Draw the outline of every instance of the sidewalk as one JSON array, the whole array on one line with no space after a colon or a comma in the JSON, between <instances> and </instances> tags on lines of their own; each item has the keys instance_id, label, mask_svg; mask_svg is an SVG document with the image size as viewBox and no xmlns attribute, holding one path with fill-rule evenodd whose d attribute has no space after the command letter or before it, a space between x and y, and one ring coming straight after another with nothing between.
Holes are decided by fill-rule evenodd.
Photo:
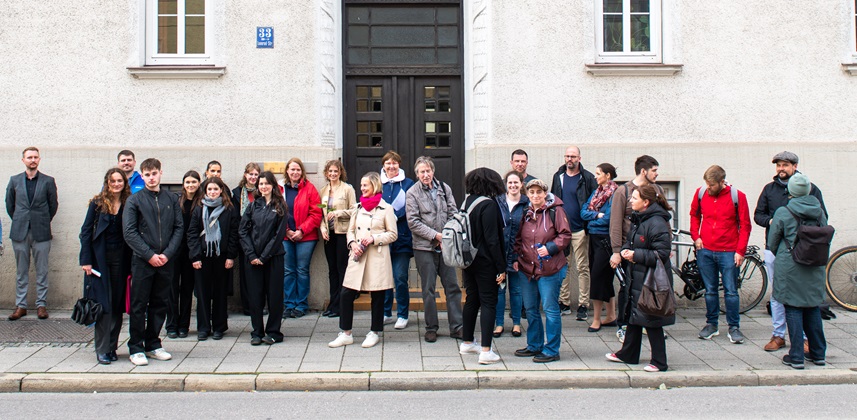
<instances>
[{"instance_id":1,"label":"sidewalk","mask_svg":"<svg viewBox=\"0 0 857 420\"><path fill-rule=\"evenodd\" d=\"M652 374L641 371L649 356L646 339L640 366L608 362L603 354L620 349L614 328L608 327L597 333L586 332L587 322L576 321L572 316L563 316L563 338L560 361L546 364L534 364L531 359L514 357L514 350L526 346L526 336L511 337L511 320L506 321L507 332L494 343L502 362L494 365L477 365L477 355L459 355L457 341L448 337L445 313L441 313L441 327L437 343L425 343L422 312L411 312L409 327L400 331L387 324L381 344L367 350L359 346L369 326L369 312L357 312L354 323L355 345L332 349L326 346L338 333L338 319L322 318L315 311L302 318L284 320L285 342L269 346L250 346L249 317L231 313L226 338L197 342L194 329L186 339L164 339L163 346L174 356L171 361L150 360L149 366L136 367L129 362L127 346L120 344L118 361L106 366L97 364L92 343L8 343L15 339L0 335L0 392L174 391L452 389L503 388L636 387L713 386L857 383L857 332L857 314L835 309L838 319L823 322L828 343L827 366L820 367L810 364L801 372L780 363L786 349L771 353L761 350L771 336L770 318L759 308L742 317L741 328L748 340L742 345L731 344L726 336L726 325L721 325L721 335L710 341L697 339L697 333L704 324L704 310L680 308L676 325L667 328L669 372ZM54 312L48 321L24 318L14 323L28 323L35 337L40 329L68 323L69 329L78 327L68 319L68 313ZM119 342L128 339L124 329Z\"/></svg>"}]
</instances>

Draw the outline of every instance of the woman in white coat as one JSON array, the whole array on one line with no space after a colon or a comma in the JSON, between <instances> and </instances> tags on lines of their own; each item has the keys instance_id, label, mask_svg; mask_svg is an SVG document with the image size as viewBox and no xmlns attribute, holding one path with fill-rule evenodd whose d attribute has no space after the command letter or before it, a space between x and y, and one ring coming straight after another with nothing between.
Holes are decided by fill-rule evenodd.
<instances>
[{"instance_id":1,"label":"woman in white coat","mask_svg":"<svg viewBox=\"0 0 857 420\"><path fill-rule=\"evenodd\" d=\"M385 292L393 287L394 283L389 245L397 239L397 220L392 206L381 198L382 186L378 172L368 172L360 181L361 196L349 224L347 239L350 256L340 297L340 332L337 338L329 343L329 347L337 347L353 344L352 329L354 301L360 291L371 292L371 327L361 347L367 348L372 347L380 341L379 333L383 331L383 311Z\"/></svg>"}]
</instances>

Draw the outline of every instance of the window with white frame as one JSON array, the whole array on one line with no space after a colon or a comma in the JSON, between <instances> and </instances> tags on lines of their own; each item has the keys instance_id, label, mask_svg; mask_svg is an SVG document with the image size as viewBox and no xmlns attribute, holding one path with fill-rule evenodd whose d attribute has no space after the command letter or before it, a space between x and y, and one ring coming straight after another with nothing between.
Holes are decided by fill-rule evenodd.
<instances>
[{"instance_id":1,"label":"window with white frame","mask_svg":"<svg viewBox=\"0 0 857 420\"><path fill-rule=\"evenodd\" d=\"M211 28L209 20L209 0L146 0L146 65L207 65L212 64L212 55L210 50Z\"/></svg>"},{"instance_id":2,"label":"window with white frame","mask_svg":"<svg viewBox=\"0 0 857 420\"><path fill-rule=\"evenodd\" d=\"M595 0L596 15L595 13L597 50L596 63L662 63L661 50L662 29L661 24L661 0Z\"/></svg>"}]
</instances>

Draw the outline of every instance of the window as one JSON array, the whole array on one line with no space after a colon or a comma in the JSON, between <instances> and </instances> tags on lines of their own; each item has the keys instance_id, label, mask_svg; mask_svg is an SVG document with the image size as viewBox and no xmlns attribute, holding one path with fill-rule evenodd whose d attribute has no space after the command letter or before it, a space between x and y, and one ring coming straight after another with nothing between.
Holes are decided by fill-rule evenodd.
<instances>
[{"instance_id":1,"label":"window","mask_svg":"<svg viewBox=\"0 0 857 420\"><path fill-rule=\"evenodd\" d=\"M661 41L662 37L661 16L661 0L595 0L596 13L595 17L597 52L596 63L661 63Z\"/></svg>"},{"instance_id":2,"label":"window","mask_svg":"<svg viewBox=\"0 0 857 420\"><path fill-rule=\"evenodd\" d=\"M212 55L210 50L211 26L209 20L209 0L147 0L146 29L146 65L207 65L212 64Z\"/></svg>"}]
</instances>

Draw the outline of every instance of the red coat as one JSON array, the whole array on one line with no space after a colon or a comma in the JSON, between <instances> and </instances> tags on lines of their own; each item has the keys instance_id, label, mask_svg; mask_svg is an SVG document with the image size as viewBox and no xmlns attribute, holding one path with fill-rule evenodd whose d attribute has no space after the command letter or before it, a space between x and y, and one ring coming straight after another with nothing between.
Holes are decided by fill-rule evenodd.
<instances>
[{"instance_id":1,"label":"red coat","mask_svg":"<svg viewBox=\"0 0 857 420\"><path fill-rule=\"evenodd\" d=\"M691 236L694 241L700 237L703 242L703 248L714 252L735 252L743 255L746 251L752 227L750 222L749 209L746 197L743 192L738 191L738 213L740 221L740 230L735 216L735 207L731 197L731 186L726 185L715 198L708 193L704 192L701 202L701 221L697 211L700 205L698 198L699 188L695 192L691 202L690 219L690 228Z\"/></svg>"},{"instance_id":2,"label":"red coat","mask_svg":"<svg viewBox=\"0 0 857 420\"><path fill-rule=\"evenodd\" d=\"M318 229L322 219L322 211L319 205L321 201L318 191L309 180L305 180L298 184L298 193L294 201L293 208L293 213L297 230L303 231L303 237L299 242L318 240L319 236ZM287 236L284 240L288 240Z\"/></svg>"}]
</instances>

